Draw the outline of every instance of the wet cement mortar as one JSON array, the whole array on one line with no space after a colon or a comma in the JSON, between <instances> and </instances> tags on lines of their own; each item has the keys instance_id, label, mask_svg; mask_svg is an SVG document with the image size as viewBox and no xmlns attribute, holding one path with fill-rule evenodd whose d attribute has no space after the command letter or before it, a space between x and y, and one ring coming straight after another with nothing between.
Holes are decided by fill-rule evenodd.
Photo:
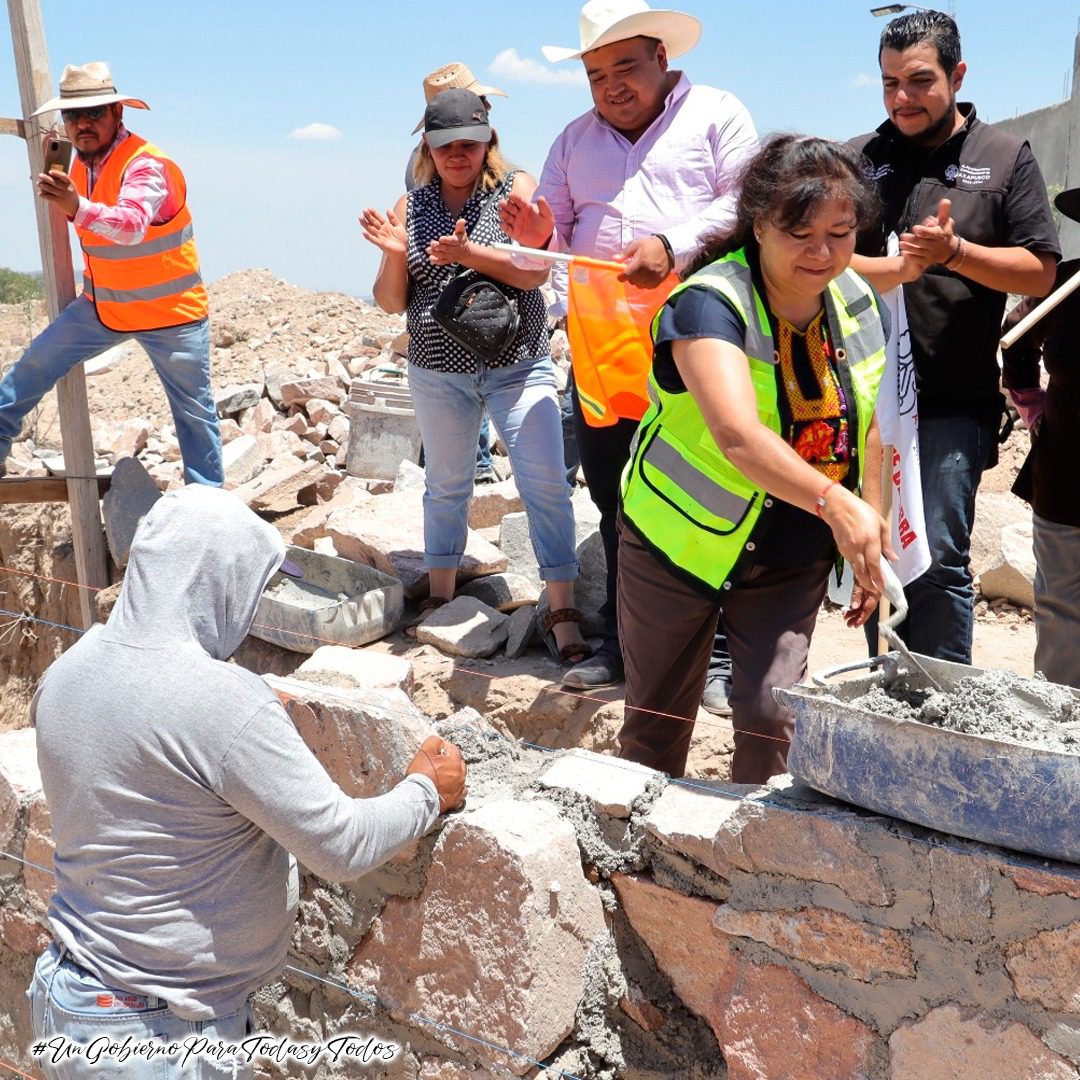
<instances>
[{"instance_id":1,"label":"wet cement mortar","mask_svg":"<svg viewBox=\"0 0 1080 1080\"><path fill-rule=\"evenodd\" d=\"M900 683L890 687L875 687L845 704L900 720L919 722L949 730L1059 753L1080 754L1080 698L1067 688L1039 678L1027 678L1004 670L992 670L961 678L953 689L944 692L909 688Z\"/></svg>"}]
</instances>

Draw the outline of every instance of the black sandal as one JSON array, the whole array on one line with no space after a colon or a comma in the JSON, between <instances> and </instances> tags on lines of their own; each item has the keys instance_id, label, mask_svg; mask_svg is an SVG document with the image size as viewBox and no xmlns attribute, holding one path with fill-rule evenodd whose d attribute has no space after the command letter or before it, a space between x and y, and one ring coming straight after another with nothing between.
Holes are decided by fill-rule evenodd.
<instances>
[{"instance_id":1,"label":"black sandal","mask_svg":"<svg viewBox=\"0 0 1080 1080\"><path fill-rule=\"evenodd\" d=\"M451 599L443 597L430 595L419 602L417 615L405 623L403 630L405 636L415 640L416 636L416 628L426 620L427 616L433 611L449 603Z\"/></svg>"},{"instance_id":2,"label":"black sandal","mask_svg":"<svg viewBox=\"0 0 1080 1080\"><path fill-rule=\"evenodd\" d=\"M569 622L580 623L584 614L578 608L562 608L547 611L542 618L543 639L552 657L564 664L574 665L580 663L593 655L593 649L585 642L572 642L560 648L557 643L553 628L560 623Z\"/></svg>"}]
</instances>

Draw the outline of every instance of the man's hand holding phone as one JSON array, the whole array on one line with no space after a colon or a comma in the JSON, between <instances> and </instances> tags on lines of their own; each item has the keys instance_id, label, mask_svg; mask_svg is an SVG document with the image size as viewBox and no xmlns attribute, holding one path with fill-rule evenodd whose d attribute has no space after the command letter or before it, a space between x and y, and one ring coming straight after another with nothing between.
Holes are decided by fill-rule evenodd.
<instances>
[{"instance_id":1,"label":"man's hand holding phone","mask_svg":"<svg viewBox=\"0 0 1080 1080\"><path fill-rule=\"evenodd\" d=\"M47 132L43 140L43 172L38 175L37 189L40 197L56 205L69 218L74 217L79 207L79 195L67 171L70 166L72 144L67 139L54 132Z\"/></svg>"}]
</instances>

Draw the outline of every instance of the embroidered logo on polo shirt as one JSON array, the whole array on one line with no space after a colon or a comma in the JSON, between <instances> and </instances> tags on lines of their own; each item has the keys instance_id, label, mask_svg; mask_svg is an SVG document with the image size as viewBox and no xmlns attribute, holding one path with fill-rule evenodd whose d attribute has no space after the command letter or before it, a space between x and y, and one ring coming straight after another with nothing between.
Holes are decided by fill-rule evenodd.
<instances>
[{"instance_id":1,"label":"embroidered logo on polo shirt","mask_svg":"<svg viewBox=\"0 0 1080 1080\"><path fill-rule=\"evenodd\" d=\"M945 179L952 183L957 181L972 186L978 186L991 181L991 167L978 167L965 164L960 166L950 165L945 171Z\"/></svg>"},{"instance_id":2,"label":"embroidered logo on polo shirt","mask_svg":"<svg viewBox=\"0 0 1080 1080\"><path fill-rule=\"evenodd\" d=\"M894 170L892 164L886 163L866 169L866 178L873 183L891 174Z\"/></svg>"}]
</instances>

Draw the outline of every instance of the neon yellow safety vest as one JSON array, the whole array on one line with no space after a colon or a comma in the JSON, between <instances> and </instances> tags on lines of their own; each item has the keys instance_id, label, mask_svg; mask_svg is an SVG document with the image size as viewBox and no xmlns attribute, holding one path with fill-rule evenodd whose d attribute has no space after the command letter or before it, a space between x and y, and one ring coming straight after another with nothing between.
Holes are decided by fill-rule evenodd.
<instances>
[{"instance_id":1,"label":"neon yellow safety vest","mask_svg":"<svg viewBox=\"0 0 1080 1080\"><path fill-rule=\"evenodd\" d=\"M740 472L718 448L691 393L664 391L651 373L649 379L650 405L635 436L621 485L623 518L672 571L706 595L718 599L738 580L742 567L752 564L759 526L764 527L774 499ZM856 433L846 485L858 492L868 432L885 363L885 338L874 292L862 278L847 269L825 291L825 307L839 376L848 407L849 429ZM778 403L778 366L767 310L754 285L744 249L709 264L675 289L671 296L692 285L705 285L718 291L733 305L746 324L744 343L761 423L780 435L781 425ZM654 338L659 323L660 313L653 320Z\"/></svg>"}]
</instances>

